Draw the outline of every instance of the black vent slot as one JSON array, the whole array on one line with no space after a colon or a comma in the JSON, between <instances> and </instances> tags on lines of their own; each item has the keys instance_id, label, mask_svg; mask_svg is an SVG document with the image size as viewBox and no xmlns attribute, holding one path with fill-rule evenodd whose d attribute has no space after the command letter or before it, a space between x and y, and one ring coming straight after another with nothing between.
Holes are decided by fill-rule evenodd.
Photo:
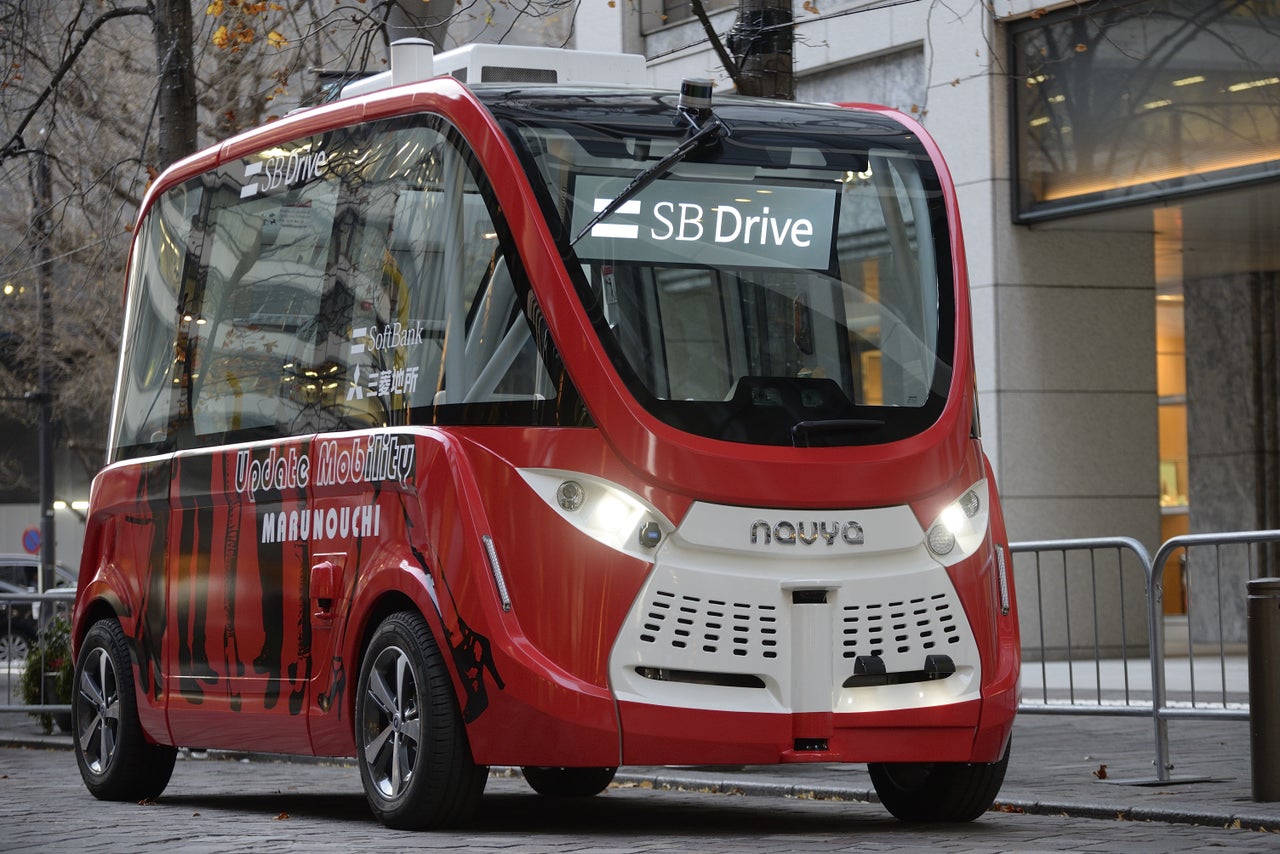
<instances>
[{"instance_id":1,"label":"black vent slot","mask_svg":"<svg viewBox=\"0 0 1280 854\"><path fill-rule=\"evenodd\" d=\"M481 83L525 83L554 84L559 80L555 69L534 69L515 67L484 65L481 70Z\"/></svg>"},{"instance_id":2,"label":"black vent slot","mask_svg":"<svg viewBox=\"0 0 1280 854\"><path fill-rule=\"evenodd\" d=\"M752 688L762 689L766 687L764 682L760 677L750 674L721 673L658 668L641 666L636 668L636 673L644 678L660 681L727 687Z\"/></svg>"}]
</instances>

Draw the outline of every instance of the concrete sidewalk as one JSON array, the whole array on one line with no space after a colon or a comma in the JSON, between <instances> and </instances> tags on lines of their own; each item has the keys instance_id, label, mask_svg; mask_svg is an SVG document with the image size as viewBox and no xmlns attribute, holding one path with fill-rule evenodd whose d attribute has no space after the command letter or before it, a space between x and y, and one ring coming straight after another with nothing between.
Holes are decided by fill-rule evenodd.
<instances>
[{"instance_id":1,"label":"concrete sidewalk","mask_svg":"<svg viewBox=\"0 0 1280 854\"><path fill-rule=\"evenodd\" d=\"M1168 723L1173 782L1157 785L1144 784L1154 780L1154 728L1149 718L1025 714L1016 723L1009 770L995 807L999 810L1063 816L1208 825L1280 832L1280 803L1254 803L1249 755L1249 725L1239 721L1174 720ZM876 798L864 765L821 764L716 768L694 767L624 767L616 777L619 785L785 797L824 798L874 802ZM36 721L20 713L0 713L0 745L51 749L49 762L73 762L71 736L64 734L43 735Z\"/></svg>"}]
</instances>

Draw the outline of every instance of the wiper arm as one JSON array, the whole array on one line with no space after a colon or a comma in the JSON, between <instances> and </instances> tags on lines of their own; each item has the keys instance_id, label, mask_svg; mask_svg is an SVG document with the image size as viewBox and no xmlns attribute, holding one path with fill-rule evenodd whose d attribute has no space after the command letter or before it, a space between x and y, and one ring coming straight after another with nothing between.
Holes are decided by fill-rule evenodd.
<instances>
[{"instance_id":1,"label":"wiper arm","mask_svg":"<svg viewBox=\"0 0 1280 854\"><path fill-rule=\"evenodd\" d=\"M640 173L607 205L598 212L580 231L570 244L571 247L603 220L615 213L623 205L655 180L682 161L708 138L728 129L719 118L713 115L683 142L675 149L652 166Z\"/></svg>"},{"instance_id":2,"label":"wiper arm","mask_svg":"<svg viewBox=\"0 0 1280 854\"><path fill-rule=\"evenodd\" d=\"M791 430L793 445L797 447L809 447L811 435L820 433L843 432L856 432L877 429L885 426L885 422L879 419L845 418L800 421L792 426Z\"/></svg>"}]
</instances>

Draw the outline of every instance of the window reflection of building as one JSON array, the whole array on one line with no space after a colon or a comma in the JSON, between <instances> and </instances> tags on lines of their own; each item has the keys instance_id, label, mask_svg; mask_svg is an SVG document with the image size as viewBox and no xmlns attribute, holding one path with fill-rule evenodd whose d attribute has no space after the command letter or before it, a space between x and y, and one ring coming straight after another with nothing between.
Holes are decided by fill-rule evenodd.
<instances>
[{"instance_id":1,"label":"window reflection of building","mask_svg":"<svg viewBox=\"0 0 1280 854\"><path fill-rule=\"evenodd\" d=\"M1015 70L1014 141L1018 174L1017 215L1021 221L1031 221L1111 204L1195 192L1280 175L1280 11L1274 2L1205 3L1194 0L1163 0L1156 2L1097 4L1018 23L1011 28Z\"/></svg>"}]
</instances>

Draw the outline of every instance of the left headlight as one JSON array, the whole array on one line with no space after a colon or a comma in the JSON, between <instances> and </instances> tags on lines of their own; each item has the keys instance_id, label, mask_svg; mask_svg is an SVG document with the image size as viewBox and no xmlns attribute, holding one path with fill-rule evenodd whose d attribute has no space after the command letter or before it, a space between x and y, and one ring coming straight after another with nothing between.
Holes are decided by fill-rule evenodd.
<instances>
[{"instance_id":1,"label":"left headlight","mask_svg":"<svg viewBox=\"0 0 1280 854\"><path fill-rule=\"evenodd\" d=\"M950 566L972 555L980 546L986 535L989 517L989 494L987 482L984 478L977 482L944 508L927 531L926 542L929 550L942 564Z\"/></svg>"},{"instance_id":2,"label":"left headlight","mask_svg":"<svg viewBox=\"0 0 1280 854\"><path fill-rule=\"evenodd\" d=\"M566 521L585 534L609 547L647 561L653 561L653 551L674 528L660 513L638 496L610 481L578 472L544 469L520 469L520 474L535 492Z\"/></svg>"}]
</instances>

